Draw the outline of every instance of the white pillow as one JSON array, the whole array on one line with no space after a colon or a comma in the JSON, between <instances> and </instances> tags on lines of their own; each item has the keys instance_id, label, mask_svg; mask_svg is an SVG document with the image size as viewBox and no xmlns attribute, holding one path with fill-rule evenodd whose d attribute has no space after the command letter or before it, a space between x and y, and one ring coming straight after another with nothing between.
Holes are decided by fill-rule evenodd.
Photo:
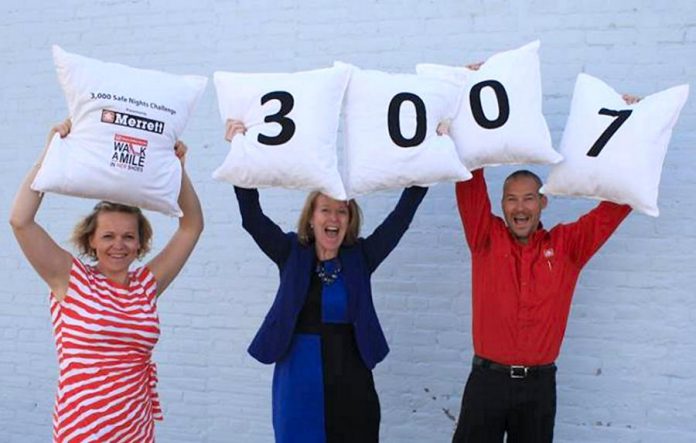
<instances>
[{"instance_id":1,"label":"white pillow","mask_svg":"<svg viewBox=\"0 0 696 443\"><path fill-rule=\"evenodd\" d=\"M353 71L344 102L345 165L344 176L348 194L352 197L383 189L400 188L415 185L427 186L438 182L468 180L472 176L460 162L452 139L448 136L437 136L436 131L438 123L453 116L461 88L450 82L408 74L392 74L352 67Z\"/></svg>"},{"instance_id":2,"label":"white pillow","mask_svg":"<svg viewBox=\"0 0 696 443\"><path fill-rule=\"evenodd\" d=\"M213 178L230 182L238 186L247 188L274 187L309 190L318 190L336 199L345 200L346 195L338 169L336 142L341 104L350 73L346 66L293 73L276 73L258 74L215 72L214 77L220 114L224 123L228 119L242 120L247 129L246 135L236 135L231 143L229 153L221 165L213 172Z\"/></svg>"},{"instance_id":3,"label":"white pillow","mask_svg":"<svg viewBox=\"0 0 696 443\"><path fill-rule=\"evenodd\" d=\"M646 97L636 104L627 105L620 94L600 80L586 74L578 74L569 115L562 139L560 150L565 160L552 168L542 192L555 195L571 195L588 197L630 205L636 210L652 216L658 216L657 198L662 166L673 128L688 95L688 85L677 86Z\"/></svg>"},{"instance_id":4,"label":"white pillow","mask_svg":"<svg viewBox=\"0 0 696 443\"><path fill-rule=\"evenodd\" d=\"M553 148L548 127L542 112L542 97L540 67L538 52L540 44L538 40L517 49L499 53L492 56L476 71L461 67L427 64L416 65L418 75L432 76L457 82L465 87L458 111L451 124L450 131L462 161L470 171L485 166L528 163L547 164L559 162L562 158Z\"/></svg>"},{"instance_id":5,"label":"white pillow","mask_svg":"<svg viewBox=\"0 0 696 443\"><path fill-rule=\"evenodd\" d=\"M120 64L105 62L66 52L57 46L53 46L53 56L60 82L65 94L72 124L71 132L66 138L54 137L41 167L32 185L34 190L110 201L148 209L174 216L183 215L177 203L181 182L181 167L173 149L175 142L181 135L192 111L207 83L207 78L198 76L180 76L152 70L137 69Z\"/></svg>"}]
</instances>

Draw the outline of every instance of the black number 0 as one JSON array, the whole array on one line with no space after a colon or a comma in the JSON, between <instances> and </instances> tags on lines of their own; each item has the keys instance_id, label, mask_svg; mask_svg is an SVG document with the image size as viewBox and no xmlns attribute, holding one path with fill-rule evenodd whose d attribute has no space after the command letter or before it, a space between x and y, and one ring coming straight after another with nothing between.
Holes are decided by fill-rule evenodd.
<instances>
[{"instance_id":1,"label":"black number 0","mask_svg":"<svg viewBox=\"0 0 696 443\"><path fill-rule=\"evenodd\" d=\"M400 147L407 148L413 147L421 144L425 139L427 127L426 112L426 108L422 99L418 96L412 93L401 92L395 95L390 102L388 112L388 128L389 134L393 142ZM403 136L400 125L400 109L402 105L406 100L414 104L416 115L416 131L412 138L408 139Z\"/></svg>"},{"instance_id":2,"label":"black number 0","mask_svg":"<svg viewBox=\"0 0 696 443\"><path fill-rule=\"evenodd\" d=\"M631 114L633 110L624 110L616 111L605 108L601 108L597 114L611 116L616 118L612 122L595 142L586 155L592 157L597 157L609 140L616 132L619 128L628 118Z\"/></svg>"},{"instance_id":3,"label":"black number 0","mask_svg":"<svg viewBox=\"0 0 696 443\"><path fill-rule=\"evenodd\" d=\"M504 86L499 82L495 80L487 80L476 84L471 89L469 99L473 117L480 126L487 129L494 129L503 126L509 118L510 112L509 100ZM498 117L494 120L489 120L484 113L481 98L481 90L486 87L492 88L496 96L499 112Z\"/></svg>"},{"instance_id":4,"label":"black number 0","mask_svg":"<svg viewBox=\"0 0 696 443\"><path fill-rule=\"evenodd\" d=\"M273 122L281 125L281 130L277 135L272 137L261 134L258 134L257 139L259 143L271 146L275 146L283 144L289 141L295 133L296 126L293 120L286 117L291 111L294 105L294 99L292 95L285 91L275 91L265 94L261 99L261 106L271 100L278 100L280 103L280 110L275 114L269 115L264 118L264 122L269 123Z\"/></svg>"}]
</instances>

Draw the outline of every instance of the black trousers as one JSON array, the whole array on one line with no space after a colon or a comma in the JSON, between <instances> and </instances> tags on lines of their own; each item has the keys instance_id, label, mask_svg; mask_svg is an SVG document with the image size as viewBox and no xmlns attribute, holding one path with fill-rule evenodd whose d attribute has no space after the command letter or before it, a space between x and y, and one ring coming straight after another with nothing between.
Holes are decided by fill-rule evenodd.
<instances>
[{"instance_id":1,"label":"black trousers","mask_svg":"<svg viewBox=\"0 0 696 443\"><path fill-rule=\"evenodd\" d=\"M453 438L453 443L528 443L552 443L556 408L556 393L555 368L528 374L527 378L517 379L511 378L509 374L480 366L473 366L464 391L457 428ZM507 433L507 440L503 439Z\"/></svg>"}]
</instances>

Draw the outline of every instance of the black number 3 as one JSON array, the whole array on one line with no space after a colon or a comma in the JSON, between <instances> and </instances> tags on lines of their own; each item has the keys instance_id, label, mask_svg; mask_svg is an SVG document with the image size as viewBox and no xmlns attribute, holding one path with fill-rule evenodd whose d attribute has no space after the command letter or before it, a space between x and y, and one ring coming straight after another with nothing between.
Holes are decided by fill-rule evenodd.
<instances>
[{"instance_id":1,"label":"black number 3","mask_svg":"<svg viewBox=\"0 0 696 443\"><path fill-rule=\"evenodd\" d=\"M616 111L605 108L601 108L597 114L611 116L616 118L612 122L595 142L586 155L592 157L597 157L609 140L616 132L619 128L628 118L631 114L633 110L624 110Z\"/></svg>"},{"instance_id":2,"label":"black number 3","mask_svg":"<svg viewBox=\"0 0 696 443\"><path fill-rule=\"evenodd\" d=\"M286 117L291 111L294 105L294 99L292 95L285 91L274 91L266 94L261 98L261 106L271 100L278 100L280 103L280 110L275 114L269 115L264 118L264 122L269 123L277 123L281 125L281 131L276 136L270 137L259 133L257 139L259 143L271 146L275 146L283 144L289 141L295 133L296 126L293 120Z\"/></svg>"}]
</instances>

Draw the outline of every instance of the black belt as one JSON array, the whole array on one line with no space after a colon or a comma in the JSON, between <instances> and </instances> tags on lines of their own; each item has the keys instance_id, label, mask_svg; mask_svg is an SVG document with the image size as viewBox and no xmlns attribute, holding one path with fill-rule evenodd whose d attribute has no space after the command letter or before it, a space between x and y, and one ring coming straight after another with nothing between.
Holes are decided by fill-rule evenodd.
<instances>
[{"instance_id":1,"label":"black belt","mask_svg":"<svg viewBox=\"0 0 696 443\"><path fill-rule=\"evenodd\" d=\"M519 379L523 379L532 374L556 369L555 363L531 366L515 365L508 365L500 364L476 355L473 358L473 366L481 367L508 374L510 378Z\"/></svg>"}]
</instances>

